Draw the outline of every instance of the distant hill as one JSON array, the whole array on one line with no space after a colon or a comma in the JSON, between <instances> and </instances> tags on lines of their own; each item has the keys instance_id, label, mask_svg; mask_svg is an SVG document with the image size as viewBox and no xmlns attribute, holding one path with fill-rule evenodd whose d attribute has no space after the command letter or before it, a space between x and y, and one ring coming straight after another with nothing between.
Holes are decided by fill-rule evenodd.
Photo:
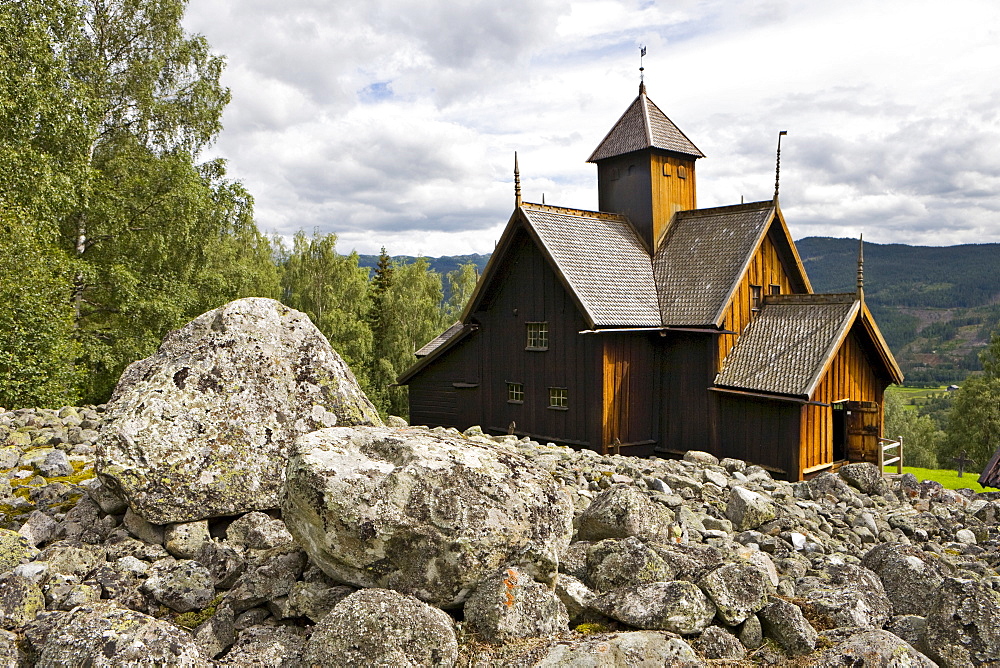
<instances>
[{"instance_id":1,"label":"distant hill","mask_svg":"<svg viewBox=\"0 0 1000 668\"><path fill-rule=\"evenodd\" d=\"M971 371L981 368L977 357L1000 322L1000 244L972 244L942 247L934 247L865 243L864 257L865 291L867 301L907 378L907 383L945 384L960 381ZM810 237L796 241L796 245L816 292L853 292L856 282L857 239Z\"/></svg>"},{"instance_id":2,"label":"distant hill","mask_svg":"<svg viewBox=\"0 0 1000 668\"><path fill-rule=\"evenodd\" d=\"M972 371L980 368L978 355L1000 323L1000 244L975 244L941 247L865 243L865 293L868 304L910 384L948 384L961 381ZM815 292L852 292L856 284L857 239L809 237L795 242ZM472 262L482 271L489 259L489 253L454 256L427 257L432 269L444 275L466 263ZM360 255L359 265L372 268L377 265L378 255ZM394 256L394 260L405 263L416 261L414 256Z\"/></svg>"}]
</instances>

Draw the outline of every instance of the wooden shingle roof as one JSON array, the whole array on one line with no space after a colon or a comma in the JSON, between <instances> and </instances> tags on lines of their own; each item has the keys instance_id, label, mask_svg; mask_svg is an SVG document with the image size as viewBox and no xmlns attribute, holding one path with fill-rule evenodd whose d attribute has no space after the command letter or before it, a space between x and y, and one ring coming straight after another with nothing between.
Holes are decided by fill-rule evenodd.
<instances>
[{"instance_id":1,"label":"wooden shingle roof","mask_svg":"<svg viewBox=\"0 0 1000 668\"><path fill-rule=\"evenodd\" d=\"M854 294L840 295L788 295L767 298L764 305L747 327L726 359L723 371L718 374L715 382L717 386L757 392L804 397L811 394L826 364L858 313L861 305Z\"/></svg>"},{"instance_id":2,"label":"wooden shingle roof","mask_svg":"<svg viewBox=\"0 0 1000 668\"><path fill-rule=\"evenodd\" d=\"M653 259L654 272L662 321L665 326L711 326L717 323L754 250L774 217L775 208L772 200L754 203L678 212L671 223Z\"/></svg>"},{"instance_id":3,"label":"wooden shingle roof","mask_svg":"<svg viewBox=\"0 0 1000 668\"><path fill-rule=\"evenodd\" d=\"M427 343L421 348L414 353L416 357L420 358L429 355L439 347L447 342L453 337L458 335L463 330L463 323L459 321L453 324L443 332Z\"/></svg>"},{"instance_id":4,"label":"wooden shingle roof","mask_svg":"<svg viewBox=\"0 0 1000 668\"><path fill-rule=\"evenodd\" d=\"M649 252L627 219L620 215L526 203L520 208L530 228L535 233L560 273L583 307L590 322L596 327L659 327L661 320Z\"/></svg>"},{"instance_id":5,"label":"wooden shingle roof","mask_svg":"<svg viewBox=\"0 0 1000 668\"><path fill-rule=\"evenodd\" d=\"M645 87L641 85L639 94L591 155L587 162L595 162L608 158L648 148L656 148L699 158L705 156L670 119L645 95Z\"/></svg>"}]
</instances>

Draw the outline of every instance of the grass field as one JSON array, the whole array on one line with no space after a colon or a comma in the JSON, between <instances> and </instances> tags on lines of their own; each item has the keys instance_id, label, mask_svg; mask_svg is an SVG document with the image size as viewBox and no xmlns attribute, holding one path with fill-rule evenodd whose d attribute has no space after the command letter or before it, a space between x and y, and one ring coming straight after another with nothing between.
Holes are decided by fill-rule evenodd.
<instances>
[{"instance_id":1,"label":"grass field","mask_svg":"<svg viewBox=\"0 0 1000 668\"><path fill-rule=\"evenodd\" d=\"M939 482L945 487L951 489L967 488L976 492L997 491L993 488L987 488L978 484L979 472L967 472L960 479L957 472L952 470L945 470L927 469L903 466L904 473L912 473L919 480L933 480ZM888 473L896 473L896 466L887 466L884 470Z\"/></svg>"},{"instance_id":2,"label":"grass field","mask_svg":"<svg viewBox=\"0 0 1000 668\"><path fill-rule=\"evenodd\" d=\"M947 386L942 386L930 388L899 386L892 385L885 390L887 394L893 394L902 398L905 408L915 410L917 405L925 404L929 399L946 394L947 390Z\"/></svg>"}]
</instances>

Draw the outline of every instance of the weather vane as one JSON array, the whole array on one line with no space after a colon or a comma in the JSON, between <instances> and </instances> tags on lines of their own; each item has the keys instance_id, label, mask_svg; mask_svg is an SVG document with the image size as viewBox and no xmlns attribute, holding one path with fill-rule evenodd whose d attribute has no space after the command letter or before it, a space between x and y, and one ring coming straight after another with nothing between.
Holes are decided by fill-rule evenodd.
<instances>
[{"instance_id":1,"label":"weather vane","mask_svg":"<svg viewBox=\"0 0 1000 668\"><path fill-rule=\"evenodd\" d=\"M646 54L646 46L640 46L640 69L639 67L640 75L640 83L642 84L644 80L644 75L643 58Z\"/></svg>"}]
</instances>

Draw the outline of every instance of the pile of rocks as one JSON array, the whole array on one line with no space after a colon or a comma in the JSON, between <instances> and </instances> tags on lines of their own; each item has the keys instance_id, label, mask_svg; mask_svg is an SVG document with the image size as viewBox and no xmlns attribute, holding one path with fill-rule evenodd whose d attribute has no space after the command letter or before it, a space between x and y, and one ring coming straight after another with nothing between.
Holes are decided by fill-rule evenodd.
<instances>
[{"instance_id":1,"label":"pile of rocks","mask_svg":"<svg viewBox=\"0 0 1000 668\"><path fill-rule=\"evenodd\" d=\"M242 300L207 314L167 338L158 355L129 367L107 407L1 413L0 665L429 665L596 666L745 664L966 666L1000 661L1000 495L951 491L909 476L887 483L873 465L853 464L803 483L780 482L758 467L692 450L681 461L611 456L470 431L383 426L347 370L304 316L268 300ZM54 451L64 454L70 468L47 468Z\"/></svg>"}]
</instances>

